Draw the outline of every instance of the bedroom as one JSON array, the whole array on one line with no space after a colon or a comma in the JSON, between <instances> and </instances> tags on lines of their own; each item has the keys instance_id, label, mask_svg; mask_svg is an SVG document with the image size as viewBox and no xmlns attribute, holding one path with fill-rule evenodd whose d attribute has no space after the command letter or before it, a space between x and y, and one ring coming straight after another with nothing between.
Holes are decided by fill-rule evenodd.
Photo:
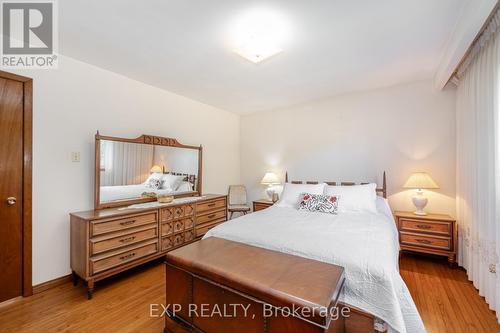
<instances>
[{"instance_id":1,"label":"bedroom","mask_svg":"<svg viewBox=\"0 0 500 333\"><path fill-rule=\"evenodd\" d=\"M313 331L350 332L378 331L399 332L499 332L500 286L496 271L500 247L499 206L498 69L498 0L395 1L168 1L128 2L114 1L42 1L32 8L24 1L2 1L2 52L0 110L0 191L2 195L0 246L0 332L92 332L229 331L262 331L267 327L275 331ZM260 304L286 307L301 304L303 309L349 310L348 316L331 313L285 317L232 318L174 315L171 297L221 295L220 285ZM204 294L182 292L182 286L192 291L196 275L216 284ZM314 196L316 202L305 202L303 192ZM186 276L167 269L181 266ZM321 202L336 197L337 203Z\"/></svg>"}]
</instances>

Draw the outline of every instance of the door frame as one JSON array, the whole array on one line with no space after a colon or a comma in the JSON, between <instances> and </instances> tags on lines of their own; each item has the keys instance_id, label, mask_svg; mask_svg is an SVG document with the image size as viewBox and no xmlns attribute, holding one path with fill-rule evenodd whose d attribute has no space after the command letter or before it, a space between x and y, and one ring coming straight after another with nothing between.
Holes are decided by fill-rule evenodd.
<instances>
[{"instance_id":1,"label":"door frame","mask_svg":"<svg viewBox=\"0 0 500 333\"><path fill-rule=\"evenodd\" d=\"M32 90L33 82L31 78L26 77L6 72L0 70L0 78L17 81L23 83L23 93L24 97L23 104L23 181L22 220L22 275L23 279L22 283L23 289L22 295L25 297L33 295L32 278L32 128L33 124L32 113Z\"/></svg>"}]
</instances>

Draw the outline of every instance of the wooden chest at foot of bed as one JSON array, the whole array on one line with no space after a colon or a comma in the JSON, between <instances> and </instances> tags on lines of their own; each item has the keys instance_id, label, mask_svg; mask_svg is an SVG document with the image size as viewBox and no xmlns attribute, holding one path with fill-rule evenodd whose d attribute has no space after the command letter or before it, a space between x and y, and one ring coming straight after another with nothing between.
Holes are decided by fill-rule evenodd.
<instances>
[{"instance_id":1,"label":"wooden chest at foot of bed","mask_svg":"<svg viewBox=\"0 0 500 333\"><path fill-rule=\"evenodd\" d=\"M165 318L165 332L261 332L344 332L343 318L338 311L337 302L344 285L344 271L342 267L217 238L210 237L168 253L166 257L166 298L167 314Z\"/></svg>"}]
</instances>

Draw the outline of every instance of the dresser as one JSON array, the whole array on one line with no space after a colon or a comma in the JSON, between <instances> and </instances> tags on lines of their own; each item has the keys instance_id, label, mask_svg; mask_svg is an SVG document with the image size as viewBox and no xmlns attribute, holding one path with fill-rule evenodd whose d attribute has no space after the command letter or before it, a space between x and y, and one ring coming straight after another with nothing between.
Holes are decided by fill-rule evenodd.
<instances>
[{"instance_id":1,"label":"dresser","mask_svg":"<svg viewBox=\"0 0 500 333\"><path fill-rule=\"evenodd\" d=\"M261 199L253 201L253 210L254 212L265 209L272 206L274 203L270 200L264 199Z\"/></svg>"},{"instance_id":2,"label":"dresser","mask_svg":"<svg viewBox=\"0 0 500 333\"><path fill-rule=\"evenodd\" d=\"M457 232L456 221L450 215L436 214L430 214L423 216L416 215L410 212L395 211L394 215L396 219L399 235L400 251L408 250L408 251L446 256L450 265L454 263L456 258L457 238Z\"/></svg>"},{"instance_id":3,"label":"dresser","mask_svg":"<svg viewBox=\"0 0 500 333\"><path fill-rule=\"evenodd\" d=\"M149 208L117 208L83 211L70 214L71 231L71 266L74 284L81 278L87 282L88 299L92 297L95 282L136 266L163 256L169 251L190 243L199 239L210 229L227 220L227 199L225 195L205 195L199 198L177 199L171 203Z\"/></svg>"}]
</instances>

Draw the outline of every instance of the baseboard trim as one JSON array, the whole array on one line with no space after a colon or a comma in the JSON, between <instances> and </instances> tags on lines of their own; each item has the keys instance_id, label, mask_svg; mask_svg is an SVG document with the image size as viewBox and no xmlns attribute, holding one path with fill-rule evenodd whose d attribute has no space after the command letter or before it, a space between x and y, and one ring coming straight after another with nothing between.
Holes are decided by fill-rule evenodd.
<instances>
[{"instance_id":1,"label":"baseboard trim","mask_svg":"<svg viewBox=\"0 0 500 333\"><path fill-rule=\"evenodd\" d=\"M71 282L72 276L73 275L69 274L52 280L47 281L43 283L33 286L33 294L37 294L52 288L54 288L61 285L66 283Z\"/></svg>"},{"instance_id":2,"label":"baseboard trim","mask_svg":"<svg viewBox=\"0 0 500 333\"><path fill-rule=\"evenodd\" d=\"M3 307L10 305L19 301L23 299L23 296L20 296L0 302L0 310Z\"/></svg>"}]
</instances>

